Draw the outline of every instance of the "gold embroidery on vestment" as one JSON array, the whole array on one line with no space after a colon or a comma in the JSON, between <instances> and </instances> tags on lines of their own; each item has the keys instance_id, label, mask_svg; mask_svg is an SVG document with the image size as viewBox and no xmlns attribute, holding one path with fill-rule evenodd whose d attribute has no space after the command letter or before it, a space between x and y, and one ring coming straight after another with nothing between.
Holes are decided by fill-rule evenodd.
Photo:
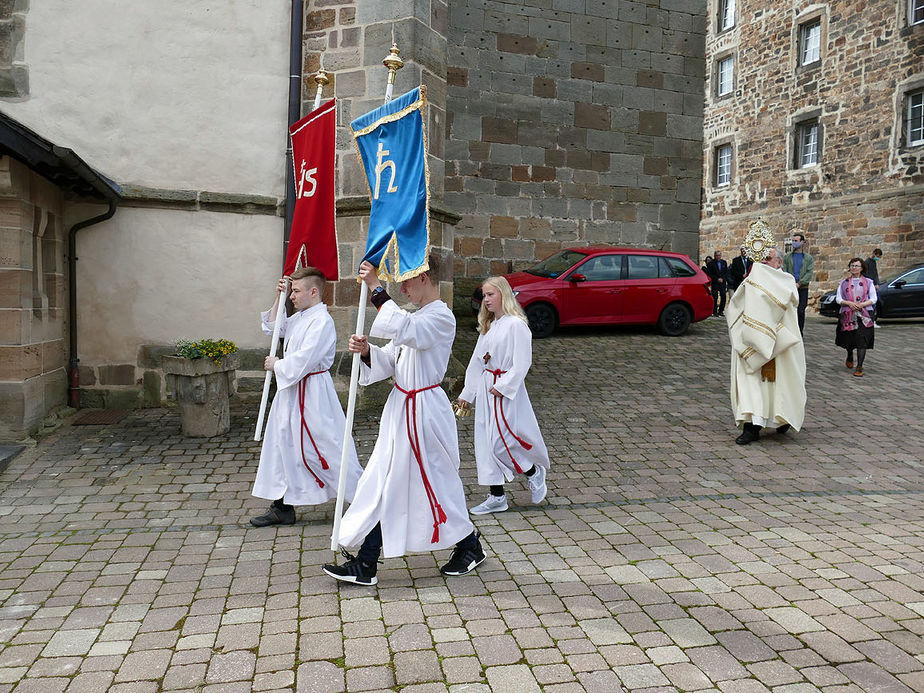
<instances>
[{"instance_id":1,"label":"gold embroidery on vestment","mask_svg":"<svg viewBox=\"0 0 924 693\"><path fill-rule=\"evenodd\" d=\"M781 308L785 311L788 307L788 306L775 297L770 291L756 282L749 278L745 281L763 292L775 303Z\"/></svg>"},{"instance_id":2,"label":"gold embroidery on vestment","mask_svg":"<svg viewBox=\"0 0 924 693\"><path fill-rule=\"evenodd\" d=\"M771 327L755 319L745 315L744 320L745 324L766 334L776 340L776 333Z\"/></svg>"}]
</instances>

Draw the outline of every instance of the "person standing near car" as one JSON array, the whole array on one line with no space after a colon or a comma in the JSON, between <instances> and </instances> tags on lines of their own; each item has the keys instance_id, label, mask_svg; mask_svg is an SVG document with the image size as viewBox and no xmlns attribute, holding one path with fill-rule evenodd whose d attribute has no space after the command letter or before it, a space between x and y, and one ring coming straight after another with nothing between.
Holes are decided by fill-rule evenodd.
<instances>
[{"instance_id":1,"label":"person standing near car","mask_svg":"<svg viewBox=\"0 0 924 693\"><path fill-rule=\"evenodd\" d=\"M723 259L721 251L714 251L713 259L707 272L712 281L713 311L713 315L718 316L723 316L725 308L727 296L727 286L729 277L727 261Z\"/></svg>"},{"instance_id":2,"label":"person standing near car","mask_svg":"<svg viewBox=\"0 0 924 693\"><path fill-rule=\"evenodd\" d=\"M793 428L798 431L803 424L806 402L805 379L806 371L804 345L798 330L798 294L792 275L782 271L779 251L772 247L773 239L769 227L753 225L746 241L747 251L755 261L751 271L731 299L726 317L731 345L730 399L737 426L743 429L735 441L738 445L746 445L758 440L763 427L774 426L780 435Z\"/></svg>"},{"instance_id":3,"label":"person standing near car","mask_svg":"<svg viewBox=\"0 0 924 693\"><path fill-rule=\"evenodd\" d=\"M880 282L878 267L878 263L882 256L882 251L879 247L873 250L871 256L865 260L866 270L865 275L872 280L875 287L878 293ZM879 328L878 315L873 311L873 328Z\"/></svg>"},{"instance_id":4,"label":"person standing near car","mask_svg":"<svg viewBox=\"0 0 924 693\"><path fill-rule=\"evenodd\" d=\"M855 368L853 375L857 377L863 377L863 366L867 350L874 348L874 336L873 321L871 313L878 299L876 287L872 279L865 275L866 271L865 264L860 258L856 257L851 259L848 265L849 276L839 283L835 301L841 306L836 331L836 345L848 350L845 364L847 368ZM854 350L858 359L854 365Z\"/></svg>"},{"instance_id":5,"label":"person standing near car","mask_svg":"<svg viewBox=\"0 0 924 693\"><path fill-rule=\"evenodd\" d=\"M458 398L458 406L464 410L476 403L474 428L476 464L479 484L491 487L487 500L469 510L473 515L480 515L504 511L509 508L503 485L519 473L527 478L533 504L540 503L547 495L546 475L550 465L549 455L523 382L531 365L532 336L524 313L515 297L508 281L503 277L490 277L482 284L483 298L478 317L479 336L466 372L464 387Z\"/></svg>"},{"instance_id":6,"label":"person standing near car","mask_svg":"<svg viewBox=\"0 0 924 693\"><path fill-rule=\"evenodd\" d=\"M751 269L753 262L746 254L745 246L740 246L740 254L734 258L731 264L729 272L729 288L734 291L740 286Z\"/></svg>"},{"instance_id":7,"label":"person standing near car","mask_svg":"<svg viewBox=\"0 0 924 693\"><path fill-rule=\"evenodd\" d=\"M792 235L792 251L783 258L783 270L793 275L798 286L798 322L800 335L804 332L805 316L808 298L809 286L814 279L814 258L805 251L805 235L800 231L794 231Z\"/></svg>"}]
</instances>

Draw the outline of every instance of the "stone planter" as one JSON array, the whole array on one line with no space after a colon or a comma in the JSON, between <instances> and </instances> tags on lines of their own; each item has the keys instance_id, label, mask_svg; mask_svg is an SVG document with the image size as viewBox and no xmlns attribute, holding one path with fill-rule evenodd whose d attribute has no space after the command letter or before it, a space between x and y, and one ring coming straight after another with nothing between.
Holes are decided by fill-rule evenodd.
<instances>
[{"instance_id":1,"label":"stone planter","mask_svg":"<svg viewBox=\"0 0 924 693\"><path fill-rule=\"evenodd\" d=\"M230 428L229 396L234 393L235 370L240 366L240 358L233 354L223 358L219 365L206 357L192 360L175 356L162 356L162 366L168 386L179 406L183 434L192 437L210 437L227 433Z\"/></svg>"}]
</instances>

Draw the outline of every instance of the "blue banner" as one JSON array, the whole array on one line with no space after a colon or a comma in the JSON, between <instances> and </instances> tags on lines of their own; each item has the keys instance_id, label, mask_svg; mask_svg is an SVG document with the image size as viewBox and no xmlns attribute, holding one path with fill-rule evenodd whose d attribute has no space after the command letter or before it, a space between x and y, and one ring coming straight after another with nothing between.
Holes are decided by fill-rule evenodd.
<instances>
[{"instance_id":1,"label":"blue banner","mask_svg":"<svg viewBox=\"0 0 924 693\"><path fill-rule=\"evenodd\" d=\"M402 281L428 270L429 232L428 201L429 197L426 137L424 122L426 99L425 87L421 86L352 121L351 126L369 188L371 207L367 244L364 258L377 267L380 278Z\"/></svg>"}]
</instances>

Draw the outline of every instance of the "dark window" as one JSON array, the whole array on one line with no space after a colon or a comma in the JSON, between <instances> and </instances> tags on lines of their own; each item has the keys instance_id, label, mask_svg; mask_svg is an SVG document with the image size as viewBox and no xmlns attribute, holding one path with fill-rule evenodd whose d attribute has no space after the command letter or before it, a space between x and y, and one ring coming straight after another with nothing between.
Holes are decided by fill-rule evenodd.
<instances>
[{"instance_id":1,"label":"dark window","mask_svg":"<svg viewBox=\"0 0 924 693\"><path fill-rule=\"evenodd\" d=\"M660 257L660 276L664 278L671 278L692 277L696 275L696 271L680 258L668 257Z\"/></svg>"},{"instance_id":2,"label":"dark window","mask_svg":"<svg viewBox=\"0 0 924 693\"><path fill-rule=\"evenodd\" d=\"M913 285L924 284L924 268L918 268L920 269L913 270L899 277L906 282L906 285Z\"/></svg>"},{"instance_id":3,"label":"dark window","mask_svg":"<svg viewBox=\"0 0 924 693\"><path fill-rule=\"evenodd\" d=\"M627 278L631 280L634 279L649 279L658 278L659 274L658 257L654 256L632 255L628 255L628 273Z\"/></svg>"},{"instance_id":4,"label":"dark window","mask_svg":"<svg viewBox=\"0 0 924 693\"><path fill-rule=\"evenodd\" d=\"M577 268L576 272L584 275L588 281L608 281L620 279L622 267L622 256L618 255L599 255L591 258Z\"/></svg>"},{"instance_id":5,"label":"dark window","mask_svg":"<svg viewBox=\"0 0 924 693\"><path fill-rule=\"evenodd\" d=\"M582 258L586 257L586 254L571 250L564 250L543 260L525 271L538 276L555 278L578 262Z\"/></svg>"}]
</instances>

